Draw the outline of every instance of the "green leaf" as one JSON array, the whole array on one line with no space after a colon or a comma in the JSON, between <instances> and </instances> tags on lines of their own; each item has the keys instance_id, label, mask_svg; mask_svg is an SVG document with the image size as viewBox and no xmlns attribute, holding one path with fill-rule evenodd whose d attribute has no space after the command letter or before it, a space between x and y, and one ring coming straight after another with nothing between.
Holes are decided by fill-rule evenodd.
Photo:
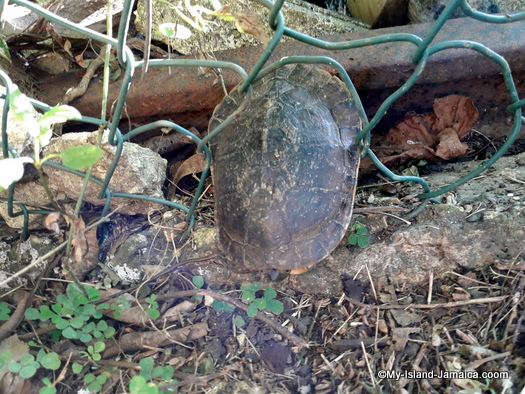
<instances>
[{"instance_id":1,"label":"green leaf","mask_svg":"<svg viewBox=\"0 0 525 394\"><path fill-rule=\"evenodd\" d=\"M273 313L277 315L280 315L284 310L284 306L282 302L278 300L273 299L271 300L267 300L266 307L269 310Z\"/></svg>"},{"instance_id":2,"label":"green leaf","mask_svg":"<svg viewBox=\"0 0 525 394\"><path fill-rule=\"evenodd\" d=\"M367 235L368 233L368 231L366 227L361 227L357 229L356 232L359 235Z\"/></svg>"},{"instance_id":3,"label":"green leaf","mask_svg":"<svg viewBox=\"0 0 525 394\"><path fill-rule=\"evenodd\" d=\"M51 352L46 354L39 358L37 359L44 368L52 370L56 370L60 367L61 363L58 354L54 352Z\"/></svg>"},{"instance_id":4,"label":"green leaf","mask_svg":"<svg viewBox=\"0 0 525 394\"><path fill-rule=\"evenodd\" d=\"M358 236L358 246L362 248L366 248L370 243L370 241L369 237L360 236L359 238Z\"/></svg>"},{"instance_id":5,"label":"green leaf","mask_svg":"<svg viewBox=\"0 0 525 394\"><path fill-rule=\"evenodd\" d=\"M43 128L51 128L52 125L65 122L72 119L80 119L81 115L77 109L73 107L66 105L59 105L49 110L45 113L42 116L38 121L39 125Z\"/></svg>"},{"instance_id":6,"label":"green leaf","mask_svg":"<svg viewBox=\"0 0 525 394\"><path fill-rule=\"evenodd\" d=\"M93 332L95 330L96 326L94 322L91 322L87 324L82 328L82 332L87 334Z\"/></svg>"},{"instance_id":7,"label":"green leaf","mask_svg":"<svg viewBox=\"0 0 525 394\"><path fill-rule=\"evenodd\" d=\"M161 378L161 379L166 381L171 379L173 375L175 369L171 366L157 366L153 369L152 374L151 373L152 378Z\"/></svg>"},{"instance_id":8,"label":"green leaf","mask_svg":"<svg viewBox=\"0 0 525 394\"><path fill-rule=\"evenodd\" d=\"M61 304L57 303L51 305L51 309L57 314L61 314L63 309ZM65 296L61 295L60 294L57 298L57 302L59 302L59 300L58 300L61 296L65 299L68 299Z\"/></svg>"},{"instance_id":9,"label":"green leaf","mask_svg":"<svg viewBox=\"0 0 525 394\"><path fill-rule=\"evenodd\" d=\"M22 365L18 362L10 362L8 365L9 372L10 371L16 373L17 373L22 369Z\"/></svg>"},{"instance_id":10,"label":"green leaf","mask_svg":"<svg viewBox=\"0 0 525 394\"><path fill-rule=\"evenodd\" d=\"M7 303L5 302L0 302L0 321L4 321L9 319L10 313L10 309Z\"/></svg>"},{"instance_id":11,"label":"green leaf","mask_svg":"<svg viewBox=\"0 0 525 394\"><path fill-rule=\"evenodd\" d=\"M23 366L32 364L35 360L34 356L31 354L25 354L20 360L20 364Z\"/></svg>"},{"instance_id":12,"label":"green leaf","mask_svg":"<svg viewBox=\"0 0 525 394\"><path fill-rule=\"evenodd\" d=\"M255 281L250 284L245 284L241 285L241 291L246 291L255 293L256 292L260 289L261 285L261 282L257 282Z\"/></svg>"},{"instance_id":13,"label":"green leaf","mask_svg":"<svg viewBox=\"0 0 525 394\"><path fill-rule=\"evenodd\" d=\"M73 328L77 328L78 329L84 326L84 322L85 323L83 319L79 317L76 317L70 320L70 324Z\"/></svg>"},{"instance_id":14,"label":"green leaf","mask_svg":"<svg viewBox=\"0 0 525 394\"><path fill-rule=\"evenodd\" d=\"M131 394L158 394L158 388L155 384L151 383L147 383L145 378L139 375L132 377L129 387Z\"/></svg>"},{"instance_id":15,"label":"green leaf","mask_svg":"<svg viewBox=\"0 0 525 394\"><path fill-rule=\"evenodd\" d=\"M201 276L193 276L192 281L196 288L202 288L204 284L204 278Z\"/></svg>"},{"instance_id":16,"label":"green leaf","mask_svg":"<svg viewBox=\"0 0 525 394\"><path fill-rule=\"evenodd\" d=\"M94 164L101 158L104 156L105 152L104 150L94 145L84 145L82 146L73 146L64 150L60 155L62 161L65 166L78 170L82 168L88 167Z\"/></svg>"},{"instance_id":17,"label":"green leaf","mask_svg":"<svg viewBox=\"0 0 525 394\"><path fill-rule=\"evenodd\" d=\"M6 60L10 63L11 63L11 58L8 46L4 39L1 36L0 38L0 57L4 58Z\"/></svg>"},{"instance_id":18,"label":"green leaf","mask_svg":"<svg viewBox=\"0 0 525 394\"><path fill-rule=\"evenodd\" d=\"M241 298L244 302L248 303L252 302L255 298L255 296L253 292L249 291L244 291Z\"/></svg>"},{"instance_id":19,"label":"green leaf","mask_svg":"<svg viewBox=\"0 0 525 394\"><path fill-rule=\"evenodd\" d=\"M63 330L62 329L62 334L65 338L70 339L78 339L79 337L78 332L71 327L68 327Z\"/></svg>"},{"instance_id":20,"label":"green leaf","mask_svg":"<svg viewBox=\"0 0 525 394\"><path fill-rule=\"evenodd\" d=\"M246 322L240 315L236 315L233 321L233 322L236 327L241 328L245 326Z\"/></svg>"},{"instance_id":21,"label":"green leaf","mask_svg":"<svg viewBox=\"0 0 525 394\"><path fill-rule=\"evenodd\" d=\"M100 297L100 293L101 293L99 289L89 286L85 285L87 286L84 286L84 289L88 295L89 300L92 301L97 301Z\"/></svg>"},{"instance_id":22,"label":"green leaf","mask_svg":"<svg viewBox=\"0 0 525 394\"><path fill-rule=\"evenodd\" d=\"M30 378L34 376L35 375L38 368L37 367L35 364L31 364L33 365L29 365L22 367L23 368L19 371L19 375L24 378Z\"/></svg>"},{"instance_id":23,"label":"green leaf","mask_svg":"<svg viewBox=\"0 0 525 394\"><path fill-rule=\"evenodd\" d=\"M96 378L94 374L91 373L87 373L84 377L84 383L88 384L94 381L95 381Z\"/></svg>"},{"instance_id":24,"label":"green leaf","mask_svg":"<svg viewBox=\"0 0 525 394\"><path fill-rule=\"evenodd\" d=\"M267 307L267 300L264 298L259 298L255 300L254 303L256 305L257 309L262 310Z\"/></svg>"},{"instance_id":25,"label":"green leaf","mask_svg":"<svg viewBox=\"0 0 525 394\"><path fill-rule=\"evenodd\" d=\"M105 384L107 380L107 376L104 374L99 374L101 375L97 376L96 381L101 385Z\"/></svg>"},{"instance_id":26,"label":"green leaf","mask_svg":"<svg viewBox=\"0 0 525 394\"><path fill-rule=\"evenodd\" d=\"M16 85L12 85L15 87L13 88L9 95L10 108L15 118L19 121L25 124L25 125L30 131L32 137L38 137L39 133L39 126L33 112L33 107L30 101L27 96L22 93Z\"/></svg>"},{"instance_id":27,"label":"green leaf","mask_svg":"<svg viewBox=\"0 0 525 394\"><path fill-rule=\"evenodd\" d=\"M108 339L114 336L114 335L116 331L114 327L108 327L103 333L105 338Z\"/></svg>"},{"instance_id":28,"label":"green leaf","mask_svg":"<svg viewBox=\"0 0 525 394\"><path fill-rule=\"evenodd\" d=\"M37 309L33 308L28 308L25 312L25 318L29 320L35 320L40 319L40 313ZM43 318L42 320L44 320Z\"/></svg>"},{"instance_id":29,"label":"green leaf","mask_svg":"<svg viewBox=\"0 0 525 394\"><path fill-rule=\"evenodd\" d=\"M212 305L214 310L219 313L225 311L231 311L235 310L235 306L232 305L226 302L221 300L215 299Z\"/></svg>"},{"instance_id":30,"label":"green leaf","mask_svg":"<svg viewBox=\"0 0 525 394\"><path fill-rule=\"evenodd\" d=\"M358 238L357 234L353 233L355 234L351 234L348 238L348 240L349 244L354 245L356 245L358 241Z\"/></svg>"},{"instance_id":31,"label":"green leaf","mask_svg":"<svg viewBox=\"0 0 525 394\"><path fill-rule=\"evenodd\" d=\"M105 343L101 341L99 341L94 344L94 349L96 353L100 353L105 350Z\"/></svg>"},{"instance_id":32,"label":"green leaf","mask_svg":"<svg viewBox=\"0 0 525 394\"><path fill-rule=\"evenodd\" d=\"M106 321L104 320L100 320L97 324L97 329L101 331L105 331L108 327L108 325Z\"/></svg>"},{"instance_id":33,"label":"green leaf","mask_svg":"<svg viewBox=\"0 0 525 394\"><path fill-rule=\"evenodd\" d=\"M13 183L17 181L22 178L24 171L24 163L31 163L34 161L28 157L19 157L17 158L9 158L0 160L0 191L6 189Z\"/></svg>"},{"instance_id":34,"label":"green leaf","mask_svg":"<svg viewBox=\"0 0 525 394\"><path fill-rule=\"evenodd\" d=\"M156 309L152 308L148 308L147 310L146 308L146 312L152 319L156 319L160 317L160 311L159 311Z\"/></svg>"},{"instance_id":35,"label":"green leaf","mask_svg":"<svg viewBox=\"0 0 525 394\"><path fill-rule=\"evenodd\" d=\"M76 374L78 374L82 371L83 367L82 365L76 362L73 362L72 367L73 372Z\"/></svg>"},{"instance_id":36,"label":"green leaf","mask_svg":"<svg viewBox=\"0 0 525 394\"><path fill-rule=\"evenodd\" d=\"M275 298L276 298L277 294L277 292L271 287L267 287L264 292L264 298L268 300Z\"/></svg>"},{"instance_id":37,"label":"green leaf","mask_svg":"<svg viewBox=\"0 0 525 394\"><path fill-rule=\"evenodd\" d=\"M96 381L92 381L88 386L88 390L92 392L97 392L101 390L102 388L102 386Z\"/></svg>"},{"instance_id":38,"label":"green leaf","mask_svg":"<svg viewBox=\"0 0 525 394\"><path fill-rule=\"evenodd\" d=\"M139 366L140 366L142 370L140 374L140 375L145 377L147 378L151 377L151 373L154 367L154 359L151 357L147 357L142 359L139 361Z\"/></svg>"},{"instance_id":39,"label":"green leaf","mask_svg":"<svg viewBox=\"0 0 525 394\"><path fill-rule=\"evenodd\" d=\"M57 329L62 330L63 330L70 326L69 321L65 319L61 318L59 318L55 320L54 323L55 324Z\"/></svg>"},{"instance_id":40,"label":"green leaf","mask_svg":"<svg viewBox=\"0 0 525 394\"><path fill-rule=\"evenodd\" d=\"M152 294L150 297L146 298L146 301L151 304L153 304L157 298L157 294Z\"/></svg>"},{"instance_id":41,"label":"green leaf","mask_svg":"<svg viewBox=\"0 0 525 394\"><path fill-rule=\"evenodd\" d=\"M250 304L246 311L247 315L247 316L252 318L256 316L258 310L256 305L254 304L256 303L251 303L253 304Z\"/></svg>"},{"instance_id":42,"label":"green leaf","mask_svg":"<svg viewBox=\"0 0 525 394\"><path fill-rule=\"evenodd\" d=\"M52 383L49 383L49 384L43 387L39 390L39 394L55 394L57 393L57 389L55 387L50 385Z\"/></svg>"}]
</instances>

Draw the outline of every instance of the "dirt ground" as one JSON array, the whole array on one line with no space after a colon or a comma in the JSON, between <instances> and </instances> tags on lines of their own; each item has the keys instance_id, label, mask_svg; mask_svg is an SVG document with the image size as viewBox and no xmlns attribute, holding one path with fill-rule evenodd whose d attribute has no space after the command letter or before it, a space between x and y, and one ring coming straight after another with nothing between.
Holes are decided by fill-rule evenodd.
<instances>
[{"instance_id":1,"label":"dirt ground","mask_svg":"<svg viewBox=\"0 0 525 394\"><path fill-rule=\"evenodd\" d=\"M2 392L38 391L43 376L56 380L58 392L73 392L87 385L83 380L87 373L107 377L101 392L129 392L128 380L140 372L140 360L153 356L156 366L173 366L175 382L154 378L160 389L192 393L314 393L387 392L472 393L498 392L517 393L524 387L525 358L523 251L508 258L494 258L487 264L457 267L423 280L413 281L367 273L355 276L339 273L331 278L338 290L328 294L311 287L309 291L288 278L275 284L256 275L224 275L206 250L169 267L169 272L150 272L148 282L123 283L107 267L97 267L85 277L85 282L104 290L98 302L116 300L118 289L127 294L131 308L115 318L114 311L104 310L104 320L115 329L115 335L108 340L100 361L86 362L82 341L50 335L50 322L21 319L13 327L7 322L0 328L24 341L35 340L60 355L63 366L76 360L86 367L77 375L66 368L62 379L43 370L30 380L19 382L9 373L5 374L0 387ZM523 216L524 178L505 183L489 171L476 185L457 192L459 206L464 207L485 192L485 198L478 207L463 216L475 215L485 208ZM28 291L39 283L32 300L32 307L54 304L56 296L65 292L68 274L54 265L59 259L50 262L43 278L27 277L23 287ZM278 316L264 308L253 318L247 316L247 309L254 299L279 300L284 307ZM421 172L439 174L444 182L461 172L461 167L476 165L472 162L424 167ZM15 249L17 235L4 227L2 234L4 252ZM361 253L391 241L372 237L371 244L362 250L345 242L340 248ZM239 282L249 285L261 278L264 284L248 299ZM146 313L153 294L161 316L154 318ZM196 232L209 221L205 208L200 214ZM398 189L397 199L410 196L412 185ZM202 284L195 278L207 270L213 272ZM370 198L370 187L365 186L358 202ZM14 292L7 296L11 307L19 309ZM56 243L56 236L41 233L38 237ZM274 297L266 296L266 287L276 288ZM501 244L510 235L502 233ZM233 305L232 310L223 310L226 304ZM441 181L431 178L436 186Z\"/></svg>"}]
</instances>

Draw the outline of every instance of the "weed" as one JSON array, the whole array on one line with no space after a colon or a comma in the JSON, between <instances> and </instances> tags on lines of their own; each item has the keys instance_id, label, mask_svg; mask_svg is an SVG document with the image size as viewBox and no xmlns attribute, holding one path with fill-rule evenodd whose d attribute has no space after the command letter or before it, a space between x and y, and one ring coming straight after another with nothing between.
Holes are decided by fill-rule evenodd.
<instances>
[{"instance_id":1,"label":"weed","mask_svg":"<svg viewBox=\"0 0 525 394\"><path fill-rule=\"evenodd\" d=\"M368 234L368 230L365 225L357 221L352 227L350 231L352 232L348 238L348 242L352 245L357 245L362 248L366 248L370 243L370 239Z\"/></svg>"}]
</instances>

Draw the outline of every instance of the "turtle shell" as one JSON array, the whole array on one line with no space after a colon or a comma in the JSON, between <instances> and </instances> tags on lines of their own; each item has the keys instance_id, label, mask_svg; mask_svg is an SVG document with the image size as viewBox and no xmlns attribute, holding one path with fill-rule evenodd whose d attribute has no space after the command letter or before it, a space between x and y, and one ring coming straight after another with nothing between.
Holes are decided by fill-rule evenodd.
<instances>
[{"instance_id":1,"label":"turtle shell","mask_svg":"<svg viewBox=\"0 0 525 394\"><path fill-rule=\"evenodd\" d=\"M253 95L246 107L211 143L216 225L218 229L218 256L238 271L273 269L290 270L310 266L327 257L342 239L350 222L354 197L360 153L354 142L355 136L362 128L354 101L344 83L319 68L305 65L286 65L253 83ZM215 108L209 129L213 130L241 105L245 96L237 87Z\"/></svg>"}]
</instances>

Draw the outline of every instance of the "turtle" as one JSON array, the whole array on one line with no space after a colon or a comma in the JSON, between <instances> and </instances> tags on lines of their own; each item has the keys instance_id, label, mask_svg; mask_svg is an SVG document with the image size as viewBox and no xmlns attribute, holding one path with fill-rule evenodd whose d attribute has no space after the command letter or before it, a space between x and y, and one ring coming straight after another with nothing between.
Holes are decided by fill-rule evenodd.
<instances>
[{"instance_id":1,"label":"turtle","mask_svg":"<svg viewBox=\"0 0 525 394\"><path fill-rule=\"evenodd\" d=\"M210 143L212 158L212 178L215 203L215 224L218 229L218 258L238 272L271 270L299 272L327 257L341 241L351 220L360 156L360 150L354 140L362 125L355 102L346 86L340 79L317 67L304 64L290 64L278 68L254 82L252 86L252 96L245 107ZM240 106L245 97L238 84L215 108L209 126L210 133Z\"/></svg>"}]
</instances>

